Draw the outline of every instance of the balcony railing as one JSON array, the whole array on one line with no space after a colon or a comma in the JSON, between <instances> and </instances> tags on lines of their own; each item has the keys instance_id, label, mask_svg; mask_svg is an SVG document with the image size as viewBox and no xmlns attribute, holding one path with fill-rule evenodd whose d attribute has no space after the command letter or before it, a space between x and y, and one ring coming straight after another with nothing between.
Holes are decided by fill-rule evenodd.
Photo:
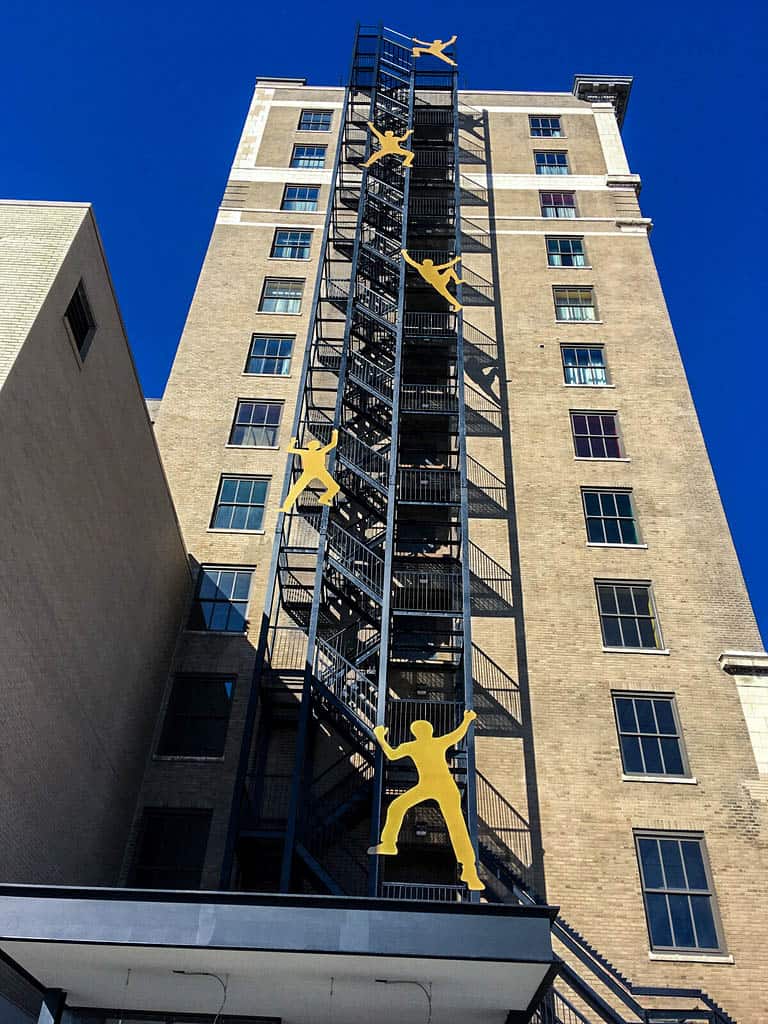
<instances>
[{"instance_id":1,"label":"balcony railing","mask_svg":"<svg viewBox=\"0 0 768 1024\"><path fill-rule=\"evenodd\" d=\"M379 598L383 591L384 562L382 558L370 549L361 541L335 522L330 522L328 530L328 543L329 555L352 575L368 586Z\"/></svg>"},{"instance_id":2,"label":"balcony railing","mask_svg":"<svg viewBox=\"0 0 768 1024\"><path fill-rule=\"evenodd\" d=\"M458 504L460 500L460 476L458 470L444 469L401 469L398 473L398 496L401 501L429 504Z\"/></svg>"},{"instance_id":3,"label":"balcony railing","mask_svg":"<svg viewBox=\"0 0 768 1024\"><path fill-rule=\"evenodd\" d=\"M388 739L393 746L413 738L409 727L412 722L422 720L431 722L435 736L441 736L453 730L461 723L465 704L454 701L409 699L391 699L387 706L387 725L390 731Z\"/></svg>"},{"instance_id":4,"label":"balcony railing","mask_svg":"<svg viewBox=\"0 0 768 1024\"><path fill-rule=\"evenodd\" d=\"M394 882L383 882L381 886L381 893L383 898L391 899L436 902L469 902L470 894L464 885L438 884L425 884Z\"/></svg>"},{"instance_id":5,"label":"balcony railing","mask_svg":"<svg viewBox=\"0 0 768 1024\"><path fill-rule=\"evenodd\" d=\"M452 312L406 312L404 318L404 332L406 336L411 338L450 337L456 337L456 314Z\"/></svg>"},{"instance_id":6,"label":"balcony railing","mask_svg":"<svg viewBox=\"0 0 768 1024\"><path fill-rule=\"evenodd\" d=\"M408 384L401 387L401 410L407 412L456 413L458 409L458 395L455 385L418 385Z\"/></svg>"},{"instance_id":7,"label":"balcony railing","mask_svg":"<svg viewBox=\"0 0 768 1024\"><path fill-rule=\"evenodd\" d=\"M462 609L462 575L460 570L408 570L398 569L393 572L393 605L396 610L427 613L459 613Z\"/></svg>"}]
</instances>

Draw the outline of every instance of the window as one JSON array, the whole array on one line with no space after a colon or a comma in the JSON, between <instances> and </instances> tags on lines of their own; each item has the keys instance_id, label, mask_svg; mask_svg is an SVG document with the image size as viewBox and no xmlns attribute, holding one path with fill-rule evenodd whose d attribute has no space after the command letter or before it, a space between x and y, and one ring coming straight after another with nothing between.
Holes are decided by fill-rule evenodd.
<instances>
[{"instance_id":1,"label":"window","mask_svg":"<svg viewBox=\"0 0 768 1024\"><path fill-rule=\"evenodd\" d=\"M594 291L592 287L576 287L555 286L553 291L557 321L594 321L598 318L594 299Z\"/></svg>"},{"instance_id":2,"label":"window","mask_svg":"<svg viewBox=\"0 0 768 1024\"><path fill-rule=\"evenodd\" d=\"M247 374L262 375L275 375L286 376L290 373L292 349L294 336L274 336L253 334L245 370Z\"/></svg>"},{"instance_id":3,"label":"window","mask_svg":"<svg viewBox=\"0 0 768 1024\"><path fill-rule=\"evenodd\" d=\"M69 334L81 358L84 359L92 341L95 331L95 322L85 292L84 286L81 279L71 298L64 315L64 321Z\"/></svg>"},{"instance_id":4,"label":"window","mask_svg":"<svg viewBox=\"0 0 768 1024\"><path fill-rule=\"evenodd\" d=\"M540 199L541 213L543 217L556 218L575 218L577 214L576 211L576 199L574 193L564 192L540 192Z\"/></svg>"},{"instance_id":5,"label":"window","mask_svg":"<svg viewBox=\"0 0 768 1024\"><path fill-rule=\"evenodd\" d=\"M670 833L636 834L637 849L651 949L662 951L717 951L723 948L718 933L715 912L715 900L705 856L703 837L694 835Z\"/></svg>"},{"instance_id":6,"label":"window","mask_svg":"<svg viewBox=\"0 0 768 1024\"><path fill-rule=\"evenodd\" d=\"M576 457L601 459L620 458L624 455L618 431L617 417L616 413L571 412L571 420Z\"/></svg>"},{"instance_id":7,"label":"window","mask_svg":"<svg viewBox=\"0 0 768 1024\"><path fill-rule=\"evenodd\" d=\"M210 527L216 529L250 531L262 529L265 502L269 483L268 479L247 477L222 476Z\"/></svg>"},{"instance_id":8,"label":"window","mask_svg":"<svg viewBox=\"0 0 768 1024\"><path fill-rule=\"evenodd\" d=\"M597 581L596 588L604 646L610 648L649 649L663 649L649 583L618 583Z\"/></svg>"},{"instance_id":9,"label":"window","mask_svg":"<svg viewBox=\"0 0 768 1024\"><path fill-rule=\"evenodd\" d=\"M259 312L276 313L290 313L295 314L300 313L304 284L304 279L266 278L259 307Z\"/></svg>"},{"instance_id":10,"label":"window","mask_svg":"<svg viewBox=\"0 0 768 1024\"><path fill-rule=\"evenodd\" d=\"M569 174L569 169L566 151L538 151L534 153L536 174L547 175L554 175Z\"/></svg>"},{"instance_id":11,"label":"window","mask_svg":"<svg viewBox=\"0 0 768 1024\"><path fill-rule=\"evenodd\" d=\"M159 756L223 757L235 682L233 676L178 674L174 678L160 741L157 752Z\"/></svg>"},{"instance_id":12,"label":"window","mask_svg":"<svg viewBox=\"0 0 768 1024\"><path fill-rule=\"evenodd\" d=\"M316 211L318 207L319 192L320 190L318 186L295 186L289 185L285 187L281 208L283 210L294 211Z\"/></svg>"},{"instance_id":13,"label":"window","mask_svg":"<svg viewBox=\"0 0 768 1024\"><path fill-rule=\"evenodd\" d=\"M623 770L627 775L682 776L687 774L684 762L680 730L673 697L652 695L634 695L615 693L613 699L620 745Z\"/></svg>"},{"instance_id":14,"label":"window","mask_svg":"<svg viewBox=\"0 0 768 1024\"><path fill-rule=\"evenodd\" d=\"M312 236L312 231L307 231L276 230L271 253L272 258L299 259L308 260L310 256L310 251Z\"/></svg>"},{"instance_id":15,"label":"window","mask_svg":"<svg viewBox=\"0 0 768 1024\"><path fill-rule=\"evenodd\" d=\"M332 111L328 110L302 110L298 127L298 130L305 131L330 131L332 120Z\"/></svg>"},{"instance_id":16,"label":"window","mask_svg":"<svg viewBox=\"0 0 768 1024\"><path fill-rule=\"evenodd\" d=\"M587 386L608 385L608 380L604 350L600 347L580 346L562 346L561 351L566 384Z\"/></svg>"},{"instance_id":17,"label":"window","mask_svg":"<svg viewBox=\"0 0 768 1024\"><path fill-rule=\"evenodd\" d=\"M246 628L246 614L252 573L251 569L235 569L228 567L204 566L200 570L195 597L187 628L192 630L243 633Z\"/></svg>"},{"instance_id":18,"label":"window","mask_svg":"<svg viewBox=\"0 0 768 1024\"><path fill-rule=\"evenodd\" d=\"M636 545L640 543L630 491L583 490L582 494L588 540L592 543L607 544L623 544Z\"/></svg>"},{"instance_id":19,"label":"window","mask_svg":"<svg viewBox=\"0 0 768 1024\"><path fill-rule=\"evenodd\" d=\"M143 815L129 886L136 888L179 889L196 889L200 886L211 819L211 810L202 810L146 808Z\"/></svg>"},{"instance_id":20,"label":"window","mask_svg":"<svg viewBox=\"0 0 768 1024\"><path fill-rule=\"evenodd\" d=\"M557 138L562 137L560 116L529 116L530 130L531 137L541 137L546 138L553 137Z\"/></svg>"},{"instance_id":21,"label":"window","mask_svg":"<svg viewBox=\"0 0 768 1024\"><path fill-rule=\"evenodd\" d=\"M546 241L548 265L556 267L586 267L586 260L583 239L576 237L548 237Z\"/></svg>"},{"instance_id":22,"label":"window","mask_svg":"<svg viewBox=\"0 0 768 1024\"><path fill-rule=\"evenodd\" d=\"M228 444L246 447L276 447L278 442L279 427L283 406L281 402L268 402L239 400Z\"/></svg>"},{"instance_id":23,"label":"window","mask_svg":"<svg viewBox=\"0 0 768 1024\"><path fill-rule=\"evenodd\" d=\"M327 147L324 145L294 145L290 166L293 168L323 168L325 164L325 160Z\"/></svg>"}]
</instances>

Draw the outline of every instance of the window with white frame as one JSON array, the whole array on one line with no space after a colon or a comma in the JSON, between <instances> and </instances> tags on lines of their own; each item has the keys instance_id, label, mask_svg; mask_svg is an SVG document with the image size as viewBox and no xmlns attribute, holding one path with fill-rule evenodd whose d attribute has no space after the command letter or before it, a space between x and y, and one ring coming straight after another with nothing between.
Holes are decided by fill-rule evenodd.
<instances>
[{"instance_id":1,"label":"window with white frame","mask_svg":"<svg viewBox=\"0 0 768 1024\"><path fill-rule=\"evenodd\" d=\"M319 186L286 185L281 204L281 210L311 212L318 210Z\"/></svg>"},{"instance_id":2,"label":"window with white frame","mask_svg":"<svg viewBox=\"0 0 768 1024\"><path fill-rule=\"evenodd\" d=\"M286 376L290 374L292 352L295 336L278 336L259 334L253 334L244 373L255 375L280 376Z\"/></svg>"},{"instance_id":3,"label":"window with white frame","mask_svg":"<svg viewBox=\"0 0 768 1024\"><path fill-rule=\"evenodd\" d=\"M294 145L290 166L293 168L324 168L327 149L325 145Z\"/></svg>"},{"instance_id":4,"label":"window with white frame","mask_svg":"<svg viewBox=\"0 0 768 1024\"><path fill-rule=\"evenodd\" d=\"M557 321L580 322L578 321L594 321L598 319L593 287L580 287L554 286L553 291L553 296Z\"/></svg>"},{"instance_id":5,"label":"window with white frame","mask_svg":"<svg viewBox=\"0 0 768 1024\"><path fill-rule=\"evenodd\" d=\"M253 570L229 566L203 565L200 569L197 585L188 623L189 630L243 633L246 629L246 614Z\"/></svg>"},{"instance_id":6,"label":"window with white frame","mask_svg":"<svg viewBox=\"0 0 768 1024\"><path fill-rule=\"evenodd\" d=\"M631 490L600 490L584 488L582 493L587 535L589 543L624 545L638 545L640 542Z\"/></svg>"},{"instance_id":7,"label":"window with white frame","mask_svg":"<svg viewBox=\"0 0 768 1024\"><path fill-rule=\"evenodd\" d=\"M273 313L294 314L300 313L303 293L305 283L304 279L273 278L266 278L259 306L259 312Z\"/></svg>"},{"instance_id":8,"label":"window with white frame","mask_svg":"<svg viewBox=\"0 0 768 1024\"><path fill-rule=\"evenodd\" d=\"M549 218L559 218L572 219L577 216L576 201L575 193L569 192L540 192L540 200L541 216Z\"/></svg>"},{"instance_id":9,"label":"window with white frame","mask_svg":"<svg viewBox=\"0 0 768 1024\"><path fill-rule=\"evenodd\" d=\"M536 174L545 175L564 175L569 173L569 167L567 153L564 151L547 150L534 152Z\"/></svg>"},{"instance_id":10,"label":"window with white frame","mask_svg":"<svg viewBox=\"0 0 768 1024\"><path fill-rule=\"evenodd\" d=\"M279 429L283 406L283 402L276 402L253 400L239 400L229 439L229 445L245 447L275 447L278 443Z\"/></svg>"},{"instance_id":11,"label":"window with white frame","mask_svg":"<svg viewBox=\"0 0 768 1024\"><path fill-rule=\"evenodd\" d=\"M272 258L308 260L310 256L312 230L294 230L278 229L275 233L271 253Z\"/></svg>"},{"instance_id":12,"label":"window with white frame","mask_svg":"<svg viewBox=\"0 0 768 1024\"><path fill-rule=\"evenodd\" d=\"M561 349L565 383L570 385L593 386L607 385L609 383L604 350L601 346L569 345L563 345Z\"/></svg>"},{"instance_id":13,"label":"window with white frame","mask_svg":"<svg viewBox=\"0 0 768 1024\"><path fill-rule=\"evenodd\" d=\"M673 696L652 694L634 694L615 691L613 699L623 770L625 775L681 778L688 774L683 750L681 730Z\"/></svg>"},{"instance_id":14,"label":"window with white frame","mask_svg":"<svg viewBox=\"0 0 768 1024\"><path fill-rule=\"evenodd\" d=\"M321 131L325 132L330 131L332 122L332 110L313 110L305 109L301 111L298 129L302 131Z\"/></svg>"},{"instance_id":15,"label":"window with white frame","mask_svg":"<svg viewBox=\"0 0 768 1024\"><path fill-rule=\"evenodd\" d=\"M595 585L604 646L613 649L663 649L650 583L637 581L596 581Z\"/></svg>"},{"instance_id":16,"label":"window with white frame","mask_svg":"<svg viewBox=\"0 0 768 1024\"><path fill-rule=\"evenodd\" d=\"M211 521L211 529L242 531L256 531L262 529L269 479L261 477L248 477L224 475L221 479Z\"/></svg>"},{"instance_id":17,"label":"window with white frame","mask_svg":"<svg viewBox=\"0 0 768 1024\"><path fill-rule=\"evenodd\" d=\"M558 267L583 267L587 266L583 237L549 236L546 240L547 260L549 266Z\"/></svg>"},{"instance_id":18,"label":"window with white frame","mask_svg":"<svg viewBox=\"0 0 768 1024\"><path fill-rule=\"evenodd\" d=\"M553 138L557 138L562 137L561 121L560 116L529 116L530 133L532 137Z\"/></svg>"}]
</instances>

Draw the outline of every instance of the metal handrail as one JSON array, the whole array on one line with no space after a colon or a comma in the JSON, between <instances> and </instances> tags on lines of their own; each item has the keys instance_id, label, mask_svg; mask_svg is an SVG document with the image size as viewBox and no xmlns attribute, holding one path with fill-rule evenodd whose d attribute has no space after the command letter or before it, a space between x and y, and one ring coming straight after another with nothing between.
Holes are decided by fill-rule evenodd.
<instances>
[{"instance_id":1,"label":"metal handrail","mask_svg":"<svg viewBox=\"0 0 768 1024\"><path fill-rule=\"evenodd\" d=\"M384 561L379 555L369 549L365 544L342 527L338 522L332 521L328 528L328 552L338 563L360 579L380 597L383 592Z\"/></svg>"},{"instance_id":2,"label":"metal handrail","mask_svg":"<svg viewBox=\"0 0 768 1024\"><path fill-rule=\"evenodd\" d=\"M458 396L456 384L442 385L424 385L408 384L401 387L401 410L410 412L456 413L458 406Z\"/></svg>"},{"instance_id":3,"label":"metal handrail","mask_svg":"<svg viewBox=\"0 0 768 1024\"><path fill-rule=\"evenodd\" d=\"M455 469L438 469L425 468L421 469L400 469L398 473L398 498L402 501L430 504L458 504L460 500L460 478L459 471Z\"/></svg>"},{"instance_id":4,"label":"metal handrail","mask_svg":"<svg viewBox=\"0 0 768 1024\"><path fill-rule=\"evenodd\" d=\"M436 902L469 902L471 894L464 885L446 885L394 882L382 882L381 887L381 894L383 898L391 899Z\"/></svg>"},{"instance_id":5,"label":"metal handrail","mask_svg":"<svg viewBox=\"0 0 768 1024\"><path fill-rule=\"evenodd\" d=\"M414 570L410 569L394 569L393 574L393 608L403 611L438 612L460 613L462 609L462 573L460 569L453 570L437 569Z\"/></svg>"}]
</instances>

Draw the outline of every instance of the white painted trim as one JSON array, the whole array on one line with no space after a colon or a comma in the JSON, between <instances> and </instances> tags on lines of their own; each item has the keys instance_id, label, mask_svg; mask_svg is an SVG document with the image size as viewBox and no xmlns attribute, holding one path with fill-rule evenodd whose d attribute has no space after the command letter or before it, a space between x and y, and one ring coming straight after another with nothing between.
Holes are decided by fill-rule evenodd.
<instances>
[{"instance_id":1,"label":"white painted trim","mask_svg":"<svg viewBox=\"0 0 768 1024\"><path fill-rule=\"evenodd\" d=\"M650 775L641 776L622 773L621 779L625 782L644 782L651 783L680 784L697 785L699 781L694 777L678 777Z\"/></svg>"},{"instance_id":2,"label":"white painted trim","mask_svg":"<svg viewBox=\"0 0 768 1024\"><path fill-rule=\"evenodd\" d=\"M611 383L601 384L588 384L564 383L561 386L568 388L579 388L602 389L615 389L616 385ZM574 345L579 345L583 343L578 342ZM567 348L567 342L565 346Z\"/></svg>"},{"instance_id":3,"label":"white painted trim","mask_svg":"<svg viewBox=\"0 0 768 1024\"><path fill-rule=\"evenodd\" d=\"M251 530L237 530L222 528L208 528L205 533L222 534L253 535L263 535L267 532L263 529ZM227 445L227 447L244 447L242 446L235 446Z\"/></svg>"},{"instance_id":4,"label":"white painted trim","mask_svg":"<svg viewBox=\"0 0 768 1024\"><path fill-rule=\"evenodd\" d=\"M714 954L655 953L651 951L648 955L650 960L655 961L680 962L691 963L732 964L736 963L732 955Z\"/></svg>"},{"instance_id":5,"label":"white painted trim","mask_svg":"<svg viewBox=\"0 0 768 1024\"><path fill-rule=\"evenodd\" d=\"M574 461L579 461L603 464L608 463L627 463L631 462L630 457L603 458L574 456ZM590 414L595 414L588 411L583 414L589 415Z\"/></svg>"},{"instance_id":6,"label":"white painted trim","mask_svg":"<svg viewBox=\"0 0 768 1024\"><path fill-rule=\"evenodd\" d=\"M474 103L470 106L493 113L519 113L532 115L569 117L573 114L583 116L594 116L593 110L588 108L564 106L560 108L548 107L542 107L534 105L527 106L486 105L482 103ZM572 94L552 93L540 93L536 95L546 95L567 96L572 98Z\"/></svg>"},{"instance_id":7,"label":"white painted trim","mask_svg":"<svg viewBox=\"0 0 768 1024\"><path fill-rule=\"evenodd\" d=\"M330 184L332 176L332 170L323 168L307 168L273 167L267 166L253 167L233 166L228 181L269 182L276 182L290 184Z\"/></svg>"},{"instance_id":8,"label":"white painted trim","mask_svg":"<svg viewBox=\"0 0 768 1024\"><path fill-rule=\"evenodd\" d=\"M605 542L586 542L587 547L609 548L632 549L648 550L648 544L613 544Z\"/></svg>"},{"instance_id":9,"label":"white painted trim","mask_svg":"<svg viewBox=\"0 0 768 1024\"><path fill-rule=\"evenodd\" d=\"M304 109L317 109L321 110L330 109L343 109L343 103L330 100L329 101L313 100L272 100L271 105L275 107L284 107Z\"/></svg>"},{"instance_id":10,"label":"white painted trim","mask_svg":"<svg viewBox=\"0 0 768 1024\"><path fill-rule=\"evenodd\" d=\"M605 653L636 654L640 654L670 656L671 652L670 649L642 648L626 647L609 647L603 646L601 650Z\"/></svg>"},{"instance_id":11,"label":"white painted trim","mask_svg":"<svg viewBox=\"0 0 768 1024\"><path fill-rule=\"evenodd\" d=\"M577 175L571 174L543 175L528 173L519 174L507 173L495 173L488 176L491 188L497 191L504 190L569 191L587 190L592 191L608 191L609 187L605 175ZM546 184L551 187L545 189Z\"/></svg>"}]
</instances>

